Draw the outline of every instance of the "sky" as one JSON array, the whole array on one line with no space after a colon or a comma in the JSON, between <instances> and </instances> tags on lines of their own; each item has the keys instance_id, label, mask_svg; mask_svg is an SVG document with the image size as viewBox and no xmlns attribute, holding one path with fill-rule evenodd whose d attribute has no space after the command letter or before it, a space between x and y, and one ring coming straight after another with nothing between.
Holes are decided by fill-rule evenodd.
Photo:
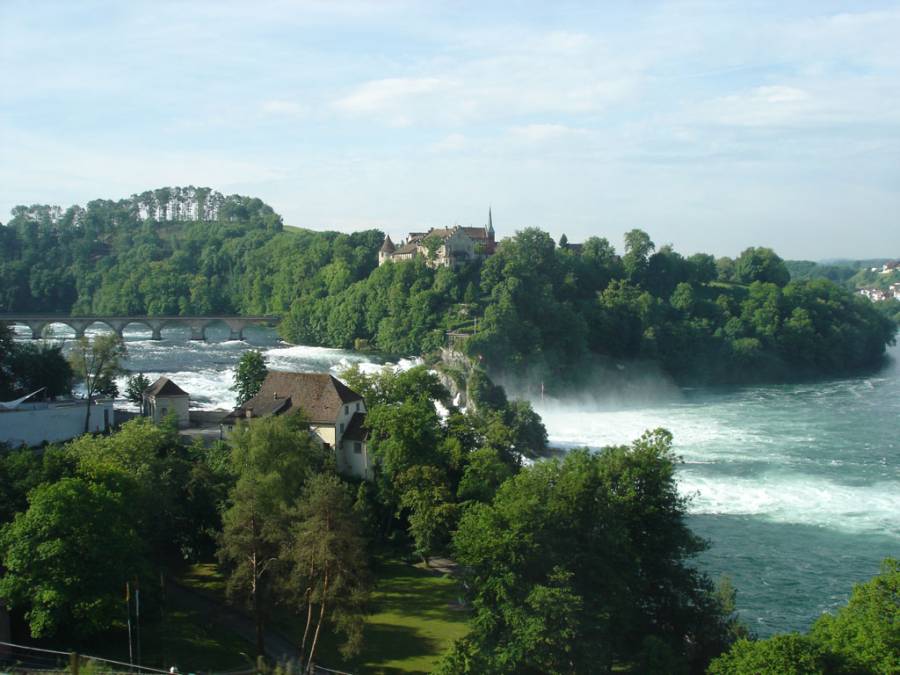
<instances>
[{"instance_id":1,"label":"sky","mask_svg":"<svg viewBox=\"0 0 900 675\"><path fill-rule=\"evenodd\" d=\"M575 242L593 235L606 237L621 250L623 233L636 227L687 255L698 251L734 256L748 246L769 246L788 259L900 257L900 2L756 1L622 2L408 2L404 0L91 1L0 0L0 222L17 203L83 204L95 198L119 199L157 187L195 185L262 198L292 226L347 231L376 227L399 239L410 229L485 224L490 206L498 237L532 225Z\"/></svg>"}]
</instances>

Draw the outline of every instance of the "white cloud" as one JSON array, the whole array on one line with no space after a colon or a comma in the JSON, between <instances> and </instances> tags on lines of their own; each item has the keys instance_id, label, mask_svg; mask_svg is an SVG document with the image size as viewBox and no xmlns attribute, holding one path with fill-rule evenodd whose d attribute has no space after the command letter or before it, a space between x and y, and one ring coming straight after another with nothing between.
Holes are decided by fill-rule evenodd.
<instances>
[{"instance_id":1,"label":"white cloud","mask_svg":"<svg viewBox=\"0 0 900 675\"><path fill-rule=\"evenodd\" d=\"M454 87L452 83L436 77L423 77L419 78L388 78L370 81L359 86L349 94L335 101L333 107L351 116L374 115L385 119L394 126L406 126L416 120L418 111L432 101L434 96L442 94Z\"/></svg>"},{"instance_id":2,"label":"white cloud","mask_svg":"<svg viewBox=\"0 0 900 675\"><path fill-rule=\"evenodd\" d=\"M308 111L307 106L293 101L274 99L265 101L260 105L263 112L274 115L295 116L305 115Z\"/></svg>"}]
</instances>

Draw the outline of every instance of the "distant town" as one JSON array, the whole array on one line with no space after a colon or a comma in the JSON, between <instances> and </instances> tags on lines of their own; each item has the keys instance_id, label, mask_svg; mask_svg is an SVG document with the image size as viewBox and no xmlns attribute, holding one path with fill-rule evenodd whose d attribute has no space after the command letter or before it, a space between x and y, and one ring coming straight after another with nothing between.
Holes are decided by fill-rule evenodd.
<instances>
[{"instance_id":1,"label":"distant town","mask_svg":"<svg viewBox=\"0 0 900 675\"><path fill-rule=\"evenodd\" d=\"M858 290L857 292L875 302L884 301L892 299L900 300L900 281L891 284L885 288L881 288L874 286L865 287ZM900 272L900 261L895 261L885 262L881 267L871 267L868 271L882 275L889 275Z\"/></svg>"}]
</instances>

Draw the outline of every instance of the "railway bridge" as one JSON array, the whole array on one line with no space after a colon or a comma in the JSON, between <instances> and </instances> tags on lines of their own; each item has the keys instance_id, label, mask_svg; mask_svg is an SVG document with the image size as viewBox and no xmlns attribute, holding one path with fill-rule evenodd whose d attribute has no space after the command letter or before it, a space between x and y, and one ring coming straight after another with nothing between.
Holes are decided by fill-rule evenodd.
<instances>
[{"instance_id":1,"label":"railway bridge","mask_svg":"<svg viewBox=\"0 0 900 675\"><path fill-rule=\"evenodd\" d=\"M162 329L169 326L190 326L192 340L206 340L206 329L213 324L222 323L228 326L231 340L243 340L243 330L250 325L275 327L281 318L277 316L231 316L227 315L209 316L117 316L99 315L71 316L47 314L0 314L0 322L10 326L15 324L28 326L31 330L33 339L40 339L43 335L44 329L51 324L64 324L74 330L76 338L82 337L89 326L95 323L103 323L122 338L125 327L131 324L142 324L150 329L153 340L162 340Z\"/></svg>"}]
</instances>

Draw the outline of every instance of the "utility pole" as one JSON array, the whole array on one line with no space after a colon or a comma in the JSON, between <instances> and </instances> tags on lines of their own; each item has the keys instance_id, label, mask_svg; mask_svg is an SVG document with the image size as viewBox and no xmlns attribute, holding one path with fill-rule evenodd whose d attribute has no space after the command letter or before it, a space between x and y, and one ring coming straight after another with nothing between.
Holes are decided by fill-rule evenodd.
<instances>
[{"instance_id":1,"label":"utility pole","mask_svg":"<svg viewBox=\"0 0 900 675\"><path fill-rule=\"evenodd\" d=\"M137 578L135 578L135 597L136 619L136 629L137 651L137 662L138 666L141 666L141 650L140 627L140 596L139 583Z\"/></svg>"},{"instance_id":2,"label":"utility pole","mask_svg":"<svg viewBox=\"0 0 900 675\"><path fill-rule=\"evenodd\" d=\"M131 615L130 592L130 582L126 582L126 596L127 618L128 640L129 664L134 665L132 637Z\"/></svg>"}]
</instances>

